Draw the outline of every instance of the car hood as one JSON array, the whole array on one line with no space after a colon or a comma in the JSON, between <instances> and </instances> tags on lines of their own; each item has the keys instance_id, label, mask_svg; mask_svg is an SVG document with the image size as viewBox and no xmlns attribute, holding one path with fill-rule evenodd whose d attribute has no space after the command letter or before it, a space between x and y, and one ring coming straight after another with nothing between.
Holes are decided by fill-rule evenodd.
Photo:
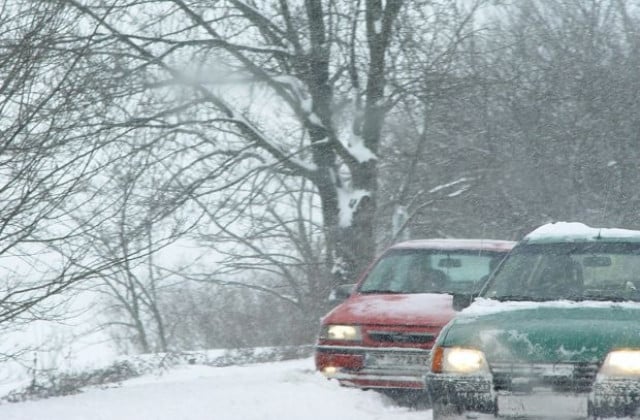
<instances>
[{"instance_id":1,"label":"car hood","mask_svg":"<svg viewBox=\"0 0 640 420\"><path fill-rule=\"evenodd\" d=\"M453 318L456 313L452 306L452 296L447 294L425 294L356 294L351 296L344 302L332 310L324 319L324 323L339 323L369 325L396 325L443 326Z\"/></svg>"},{"instance_id":2,"label":"car hood","mask_svg":"<svg viewBox=\"0 0 640 420\"><path fill-rule=\"evenodd\" d=\"M484 351L488 361L533 362L555 363L560 362L592 362L602 360L612 348L640 348L640 303L571 302L561 301L540 303L526 302L499 302L482 299L461 313L459 317L447 326L446 332L440 337L439 344L446 346L461 346L479 348Z\"/></svg>"}]
</instances>

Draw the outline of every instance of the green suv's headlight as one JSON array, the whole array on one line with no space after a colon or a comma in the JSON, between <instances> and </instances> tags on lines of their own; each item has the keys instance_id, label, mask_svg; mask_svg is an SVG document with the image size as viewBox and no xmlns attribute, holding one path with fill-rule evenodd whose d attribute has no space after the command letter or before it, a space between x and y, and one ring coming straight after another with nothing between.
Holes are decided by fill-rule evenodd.
<instances>
[{"instance_id":1,"label":"green suv's headlight","mask_svg":"<svg viewBox=\"0 0 640 420\"><path fill-rule=\"evenodd\" d=\"M437 347L432 354L432 371L436 373L471 374L489 373L489 369L483 352L475 349L456 347Z\"/></svg>"},{"instance_id":2,"label":"green suv's headlight","mask_svg":"<svg viewBox=\"0 0 640 420\"><path fill-rule=\"evenodd\" d=\"M640 350L618 350L614 351L611 351L607 356L601 368L600 373L609 376L640 376Z\"/></svg>"},{"instance_id":3,"label":"green suv's headlight","mask_svg":"<svg viewBox=\"0 0 640 420\"><path fill-rule=\"evenodd\" d=\"M322 327L320 334L320 339L331 340L340 340L357 341L362 340L362 335L360 326L350 325L342 325L330 324Z\"/></svg>"}]
</instances>

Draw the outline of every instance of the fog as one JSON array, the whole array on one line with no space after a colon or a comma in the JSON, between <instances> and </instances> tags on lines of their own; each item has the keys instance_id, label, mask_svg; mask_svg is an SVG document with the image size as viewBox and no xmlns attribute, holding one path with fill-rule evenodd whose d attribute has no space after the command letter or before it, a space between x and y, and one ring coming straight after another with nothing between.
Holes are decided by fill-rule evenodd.
<instances>
[{"instance_id":1,"label":"fog","mask_svg":"<svg viewBox=\"0 0 640 420\"><path fill-rule=\"evenodd\" d=\"M320 317L334 305L327 299L335 286L354 282L375 256L400 238L482 238L514 240L549 221L579 221L595 226L639 229L640 182L638 136L640 125L640 10L629 0L536 0L524 2L468 1L255 1L116 0L106 3L90 0L0 0L0 215L0 332L5 338L0 353L5 378L32 378L36 372L57 375L78 360L85 368L94 354L98 366L123 355L278 346L307 346L315 342Z\"/></svg>"}]
</instances>

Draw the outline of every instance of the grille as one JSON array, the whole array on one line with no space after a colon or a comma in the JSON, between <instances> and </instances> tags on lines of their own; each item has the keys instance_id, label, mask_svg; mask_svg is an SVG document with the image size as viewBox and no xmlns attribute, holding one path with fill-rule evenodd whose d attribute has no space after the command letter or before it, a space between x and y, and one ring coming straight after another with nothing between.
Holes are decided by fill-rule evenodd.
<instances>
[{"instance_id":1,"label":"grille","mask_svg":"<svg viewBox=\"0 0 640 420\"><path fill-rule=\"evenodd\" d=\"M424 344L435 340L436 335L432 333L421 333L413 332L409 333L390 331L369 331L368 334L371 339L378 342L389 343L403 343Z\"/></svg>"},{"instance_id":2,"label":"grille","mask_svg":"<svg viewBox=\"0 0 640 420\"><path fill-rule=\"evenodd\" d=\"M549 389L555 392L563 392L586 393L591 391L598 369L597 364L584 363L542 364L521 364L493 363L491 367L495 391L530 392L537 388Z\"/></svg>"}]
</instances>

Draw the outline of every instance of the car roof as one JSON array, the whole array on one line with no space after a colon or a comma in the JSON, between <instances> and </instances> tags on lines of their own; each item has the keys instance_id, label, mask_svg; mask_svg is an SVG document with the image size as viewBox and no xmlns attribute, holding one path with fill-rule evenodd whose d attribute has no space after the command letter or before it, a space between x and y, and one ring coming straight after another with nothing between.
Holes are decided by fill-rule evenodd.
<instances>
[{"instance_id":1,"label":"car roof","mask_svg":"<svg viewBox=\"0 0 640 420\"><path fill-rule=\"evenodd\" d=\"M514 241L487 239L463 239L441 238L434 238L432 239L422 239L410 240L397 243L390 247L390 249L425 249L448 250L478 250L500 252L508 252L515 246L516 242Z\"/></svg>"},{"instance_id":2,"label":"car roof","mask_svg":"<svg viewBox=\"0 0 640 420\"><path fill-rule=\"evenodd\" d=\"M576 222L556 222L543 225L534 230L523 238L523 243L555 243L578 242L640 242L640 231L625 229L592 227L582 223Z\"/></svg>"}]
</instances>

